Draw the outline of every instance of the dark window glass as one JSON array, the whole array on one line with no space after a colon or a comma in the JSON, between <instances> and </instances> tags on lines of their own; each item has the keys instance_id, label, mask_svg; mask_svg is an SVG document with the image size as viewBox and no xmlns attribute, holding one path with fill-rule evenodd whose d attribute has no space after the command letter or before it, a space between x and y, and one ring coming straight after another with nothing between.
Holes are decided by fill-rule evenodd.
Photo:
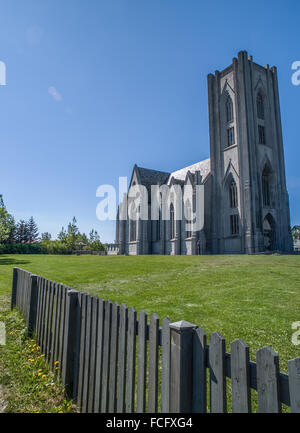
<instances>
[{"instance_id":1,"label":"dark window glass","mask_svg":"<svg viewBox=\"0 0 300 433\"><path fill-rule=\"evenodd\" d=\"M173 202L170 207L170 239L174 239L175 237L175 220L174 207Z\"/></svg>"},{"instance_id":2,"label":"dark window glass","mask_svg":"<svg viewBox=\"0 0 300 433\"><path fill-rule=\"evenodd\" d=\"M235 144L235 136L234 127L232 127L227 130L227 143L228 147L234 144Z\"/></svg>"},{"instance_id":3,"label":"dark window glass","mask_svg":"<svg viewBox=\"0 0 300 433\"><path fill-rule=\"evenodd\" d=\"M226 114L227 122L232 122L233 120L233 106L231 98L228 96L226 103Z\"/></svg>"},{"instance_id":4,"label":"dark window glass","mask_svg":"<svg viewBox=\"0 0 300 433\"><path fill-rule=\"evenodd\" d=\"M192 218L192 212L191 205L189 201L187 201L186 206L186 226L188 229L186 231L186 238L190 238L192 236L192 232L190 228L191 228Z\"/></svg>"},{"instance_id":5,"label":"dark window glass","mask_svg":"<svg viewBox=\"0 0 300 433\"><path fill-rule=\"evenodd\" d=\"M261 94L258 94L257 99L257 114L259 119L264 120L264 109L263 98Z\"/></svg>"},{"instance_id":6,"label":"dark window glass","mask_svg":"<svg viewBox=\"0 0 300 433\"><path fill-rule=\"evenodd\" d=\"M236 184L234 180L231 181L229 190L230 200L230 207L232 208L236 208L238 207L238 203L237 188Z\"/></svg>"},{"instance_id":7,"label":"dark window glass","mask_svg":"<svg viewBox=\"0 0 300 433\"><path fill-rule=\"evenodd\" d=\"M263 205L266 206L270 206L270 177L269 170L266 168L265 168L262 175L262 185L263 201Z\"/></svg>"},{"instance_id":8,"label":"dark window glass","mask_svg":"<svg viewBox=\"0 0 300 433\"><path fill-rule=\"evenodd\" d=\"M264 126L259 125L258 127L259 139L259 144L264 144L266 143L265 138L265 130Z\"/></svg>"},{"instance_id":9,"label":"dark window glass","mask_svg":"<svg viewBox=\"0 0 300 433\"><path fill-rule=\"evenodd\" d=\"M238 214L233 214L235 215L230 215L230 224L231 234L234 235L239 233L239 223Z\"/></svg>"}]
</instances>

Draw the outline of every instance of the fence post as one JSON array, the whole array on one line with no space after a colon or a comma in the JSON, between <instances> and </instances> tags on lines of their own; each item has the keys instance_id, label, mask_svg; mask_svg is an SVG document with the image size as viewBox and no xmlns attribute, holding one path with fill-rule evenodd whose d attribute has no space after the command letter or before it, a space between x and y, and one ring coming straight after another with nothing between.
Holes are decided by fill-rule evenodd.
<instances>
[{"instance_id":1,"label":"fence post","mask_svg":"<svg viewBox=\"0 0 300 433\"><path fill-rule=\"evenodd\" d=\"M80 329L80 314L79 297L78 299L79 292L71 289L67 292L66 307L65 330L64 328L65 336L65 340L62 359L62 382L68 395L73 398L76 396L77 386L78 364L79 339Z\"/></svg>"},{"instance_id":2,"label":"fence post","mask_svg":"<svg viewBox=\"0 0 300 433\"><path fill-rule=\"evenodd\" d=\"M170 337L171 341L170 352L170 413L191 413L193 408L193 373L193 331L198 327L195 325L185 321L181 321L170 324Z\"/></svg>"},{"instance_id":3,"label":"fence post","mask_svg":"<svg viewBox=\"0 0 300 433\"><path fill-rule=\"evenodd\" d=\"M14 267L16 268L13 268L12 288L11 299L11 309L13 309L16 305L17 288L18 274L18 268Z\"/></svg>"},{"instance_id":4,"label":"fence post","mask_svg":"<svg viewBox=\"0 0 300 433\"><path fill-rule=\"evenodd\" d=\"M34 331L36 326L37 310L38 298L38 294L37 275L30 275L29 297L29 309L27 321L27 332L29 337L32 337Z\"/></svg>"}]
</instances>

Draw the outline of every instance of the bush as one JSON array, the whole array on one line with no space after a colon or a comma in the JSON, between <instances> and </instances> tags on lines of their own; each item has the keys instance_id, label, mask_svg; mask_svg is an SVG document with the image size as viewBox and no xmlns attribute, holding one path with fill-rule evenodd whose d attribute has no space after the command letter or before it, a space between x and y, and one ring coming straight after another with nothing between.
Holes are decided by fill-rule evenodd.
<instances>
[{"instance_id":1,"label":"bush","mask_svg":"<svg viewBox=\"0 0 300 433\"><path fill-rule=\"evenodd\" d=\"M40 254L43 252L42 249L41 244L1 244L0 247L0 254Z\"/></svg>"}]
</instances>

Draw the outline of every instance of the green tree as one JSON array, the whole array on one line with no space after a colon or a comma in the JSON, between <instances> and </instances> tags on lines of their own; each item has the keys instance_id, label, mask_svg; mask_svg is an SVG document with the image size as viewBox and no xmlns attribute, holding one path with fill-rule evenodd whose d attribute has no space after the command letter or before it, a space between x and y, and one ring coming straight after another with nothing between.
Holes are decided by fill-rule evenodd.
<instances>
[{"instance_id":1,"label":"green tree","mask_svg":"<svg viewBox=\"0 0 300 433\"><path fill-rule=\"evenodd\" d=\"M16 236L15 236L17 244L18 243L27 243L29 240L28 226L25 220L21 220L17 223L16 228Z\"/></svg>"},{"instance_id":2,"label":"green tree","mask_svg":"<svg viewBox=\"0 0 300 433\"><path fill-rule=\"evenodd\" d=\"M13 229L14 225L14 220L12 216L8 212L4 204L3 197L4 196L0 195L0 243L4 242L9 238L10 234Z\"/></svg>"},{"instance_id":3,"label":"green tree","mask_svg":"<svg viewBox=\"0 0 300 433\"><path fill-rule=\"evenodd\" d=\"M38 240L38 236L39 234L37 225L34 220L32 216L31 216L27 223L28 242L31 243L32 243Z\"/></svg>"},{"instance_id":4,"label":"green tree","mask_svg":"<svg viewBox=\"0 0 300 433\"><path fill-rule=\"evenodd\" d=\"M51 234L49 232L45 232L41 234L41 240L44 241L51 241Z\"/></svg>"},{"instance_id":5,"label":"green tree","mask_svg":"<svg viewBox=\"0 0 300 433\"><path fill-rule=\"evenodd\" d=\"M67 233L65 229L64 228L63 226L57 237L59 241L64 242L62 243L66 243L67 241Z\"/></svg>"},{"instance_id":6,"label":"green tree","mask_svg":"<svg viewBox=\"0 0 300 433\"><path fill-rule=\"evenodd\" d=\"M67 232L67 241L66 239L67 244L72 250L76 249L80 233L78 228L76 219L74 216L73 219L68 225Z\"/></svg>"}]
</instances>

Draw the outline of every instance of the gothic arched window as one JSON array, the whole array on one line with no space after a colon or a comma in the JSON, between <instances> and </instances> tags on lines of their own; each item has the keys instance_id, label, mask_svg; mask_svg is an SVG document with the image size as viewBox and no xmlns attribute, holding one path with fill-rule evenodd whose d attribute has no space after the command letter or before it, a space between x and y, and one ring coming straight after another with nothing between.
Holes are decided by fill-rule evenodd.
<instances>
[{"instance_id":1,"label":"gothic arched window","mask_svg":"<svg viewBox=\"0 0 300 433\"><path fill-rule=\"evenodd\" d=\"M259 119L264 120L264 103L263 98L261 94L262 93L258 93L257 98L257 115Z\"/></svg>"},{"instance_id":2,"label":"gothic arched window","mask_svg":"<svg viewBox=\"0 0 300 433\"><path fill-rule=\"evenodd\" d=\"M270 206L270 169L266 166L263 171L262 176L262 186L263 204L265 206Z\"/></svg>"},{"instance_id":3,"label":"gothic arched window","mask_svg":"<svg viewBox=\"0 0 300 433\"><path fill-rule=\"evenodd\" d=\"M230 204L230 208L237 208L238 206L238 201L237 188L236 184L234 180L232 180L229 186L229 194Z\"/></svg>"},{"instance_id":4,"label":"gothic arched window","mask_svg":"<svg viewBox=\"0 0 300 433\"><path fill-rule=\"evenodd\" d=\"M230 96L228 95L226 102L226 118L228 123L233 121L233 106L232 101Z\"/></svg>"},{"instance_id":5,"label":"gothic arched window","mask_svg":"<svg viewBox=\"0 0 300 433\"><path fill-rule=\"evenodd\" d=\"M185 205L186 206L185 213L186 234L186 238L190 238L192 235L191 225L192 223L192 210L191 205L189 200L188 199Z\"/></svg>"},{"instance_id":6,"label":"gothic arched window","mask_svg":"<svg viewBox=\"0 0 300 433\"><path fill-rule=\"evenodd\" d=\"M171 203L170 210L170 239L174 239L175 237L175 214L174 207L173 203Z\"/></svg>"}]
</instances>

